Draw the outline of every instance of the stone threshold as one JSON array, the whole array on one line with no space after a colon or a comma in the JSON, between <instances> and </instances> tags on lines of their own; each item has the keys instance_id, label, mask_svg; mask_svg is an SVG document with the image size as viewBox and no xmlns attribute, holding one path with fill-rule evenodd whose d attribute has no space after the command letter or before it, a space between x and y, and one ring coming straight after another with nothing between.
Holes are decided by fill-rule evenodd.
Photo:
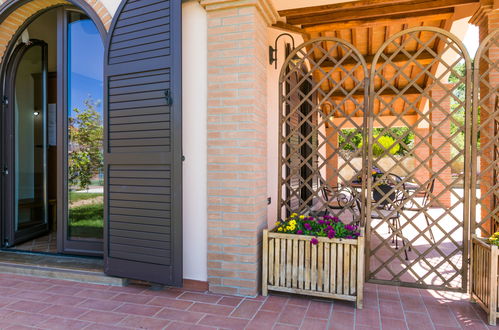
<instances>
[{"instance_id":1,"label":"stone threshold","mask_svg":"<svg viewBox=\"0 0 499 330\"><path fill-rule=\"evenodd\" d=\"M5 273L48 278L66 280L87 283L116 286L126 286L127 280L123 278L113 277L105 275L103 271L104 267L103 260L99 258L67 256L20 252L0 250L0 273Z\"/></svg>"}]
</instances>

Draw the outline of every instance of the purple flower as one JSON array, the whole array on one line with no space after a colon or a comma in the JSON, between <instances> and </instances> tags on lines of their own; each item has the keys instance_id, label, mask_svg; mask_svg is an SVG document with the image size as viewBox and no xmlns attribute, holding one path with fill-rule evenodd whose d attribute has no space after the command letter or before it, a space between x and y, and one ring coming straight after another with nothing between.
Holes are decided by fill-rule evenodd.
<instances>
[{"instance_id":1,"label":"purple flower","mask_svg":"<svg viewBox=\"0 0 499 330\"><path fill-rule=\"evenodd\" d=\"M302 230L299 230L296 232L298 235L302 235L303 233L303 231Z\"/></svg>"},{"instance_id":2,"label":"purple flower","mask_svg":"<svg viewBox=\"0 0 499 330\"><path fill-rule=\"evenodd\" d=\"M304 226L306 230L310 231L312 228L312 227L309 223L305 223Z\"/></svg>"},{"instance_id":3,"label":"purple flower","mask_svg":"<svg viewBox=\"0 0 499 330\"><path fill-rule=\"evenodd\" d=\"M324 218L324 219L328 220L332 220L334 218L329 215L325 215Z\"/></svg>"},{"instance_id":4,"label":"purple flower","mask_svg":"<svg viewBox=\"0 0 499 330\"><path fill-rule=\"evenodd\" d=\"M332 221L336 223L340 222L339 218L335 217L332 217Z\"/></svg>"},{"instance_id":5,"label":"purple flower","mask_svg":"<svg viewBox=\"0 0 499 330\"><path fill-rule=\"evenodd\" d=\"M354 225L345 225L345 229L349 231L354 231L358 228Z\"/></svg>"},{"instance_id":6,"label":"purple flower","mask_svg":"<svg viewBox=\"0 0 499 330\"><path fill-rule=\"evenodd\" d=\"M355 238L350 235L346 236L347 239L352 239Z\"/></svg>"},{"instance_id":7,"label":"purple flower","mask_svg":"<svg viewBox=\"0 0 499 330\"><path fill-rule=\"evenodd\" d=\"M311 239L311 244L316 245L318 244L318 239L314 237L314 238Z\"/></svg>"},{"instance_id":8,"label":"purple flower","mask_svg":"<svg viewBox=\"0 0 499 330\"><path fill-rule=\"evenodd\" d=\"M330 230L327 235L329 239L331 239L335 237L335 232L334 230Z\"/></svg>"},{"instance_id":9,"label":"purple flower","mask_svg":"<svg viewBox=\"0 0 499 330\"><path fill-rule=\"evenodd\" d=\"M307 221L312 221L315 219L311 216L308 217L304 219Z\"/></svg>"},{"instance_id":10,"label":"purple flower","mask_svg":"<svg viewBox=\"0 0 499 330\"><path fill-rule=\"evenodd\" d=\"M334 229L333 228L331 225L329 225L326 227L326 231L330 231Z\"/></svg>"},{"instance_id":11,"label":"purple flower","mask_svg":"<svg viewBox=\"0 0 499 330\"><path fill-rule=\"evenodd\" d=\"M317 223L321 225L325 224L325 221L321 219L320 219L316 222L319 222Z\"/></svg>"}]
</instances>

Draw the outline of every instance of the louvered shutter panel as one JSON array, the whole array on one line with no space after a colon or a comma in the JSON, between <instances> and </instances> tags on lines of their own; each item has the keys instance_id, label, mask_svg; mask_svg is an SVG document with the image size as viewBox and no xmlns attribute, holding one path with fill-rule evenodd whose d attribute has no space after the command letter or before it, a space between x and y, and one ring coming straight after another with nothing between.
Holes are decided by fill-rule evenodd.
<instances>
[{"instance_id":1,"label":"louvered shutter panel","mask_svg":"<svg viewBox=\"0 0 499 330\"><path fill-rule=\"evenodd\" d=\"M105 68L106 100L104 153L106 177L105 206L105 270L106 274L148 281L162 284L179 286L182 282L181 219L181 92L181 0L123 0L113 20L109 33L106 51Z\"/></svg>"}]
</instances>

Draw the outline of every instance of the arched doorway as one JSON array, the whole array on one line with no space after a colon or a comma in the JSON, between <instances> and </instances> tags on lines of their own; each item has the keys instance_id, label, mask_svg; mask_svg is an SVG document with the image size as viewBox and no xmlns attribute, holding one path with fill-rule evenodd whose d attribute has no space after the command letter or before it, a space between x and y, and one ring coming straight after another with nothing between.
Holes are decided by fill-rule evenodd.
<instances>
[{"instance_id":1,"label":"arched doorway","mask_svg":"<svg viewBox=\"0 0 499 330\"><path fill-rule=\"evenodd\" d=\"M4 165L2 246L26 251L96 255L102 255L103 245L103 97L104 93L103 78L105 28L100 20L95 21L91 16L99 17L90 10L90 14L81 8L65 3L40 10L26 21L13 36L4 54L2 69L4 114L2 135L5 148L2 156ZM89 10L89 6L83 1L82 6Z\"/></svg>"}]
</instances>

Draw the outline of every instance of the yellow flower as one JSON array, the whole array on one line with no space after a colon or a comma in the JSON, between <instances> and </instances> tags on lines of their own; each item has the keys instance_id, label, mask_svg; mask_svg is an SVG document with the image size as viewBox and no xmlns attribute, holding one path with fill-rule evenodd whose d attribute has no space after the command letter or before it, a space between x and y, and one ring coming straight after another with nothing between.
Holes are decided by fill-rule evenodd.
<instances>
[{"instance_id":1,"label":"yellow flower","mask_svg":"<svg viewBox=\"0 0 499 330\"><path fill-rule=\"evenodd\" d=\"M282 232L283 228L281 227L280 226L277 230L280 232Z\"/></svg>"},{"instance_id":2,"label":"yellow flower","mask_svg":"<svg viewBox=\"0 0 499 330\"><path fill-rule=\"evenodd\" d=\"M306 217L303 215L302 215L298 218L303 219Z\"/></svg>"},{"instance_id":3,"label":"yellow flower","mask_svg":"<svg viewBox=\"0 0 499 330\"><path fill-rule=\"evenodd\" d=\"M299 214L296 213L293 213L292 212L291 217L295 217Z\"/></svg>"},{"instance_id":4,"label":"yellow flower","mask_svg":"<svg viewBox=\"0 0 499 330\"><path fill-rule=\"evenodd\" d=\"M296 225L297 221L296 223L296 220L292 220L288 223L291 225Z\"/></svg>"},{"instance_id":5,"label":"yellow flower","mask_svg":"<svg viewBox=\"0 0 499 330\"><path fill-rule=\"evenodd\" d=\"M291 228L293 227L289 226L286 226L286 230L293 230Z\"/></svg>"},{"instance_id":6,"label":"yellow flower","mask_svg":"<svg viewBox=\"0 0 499 330\"><path fill-rule=\"evenodd\" d=\"M276 226L280 225L280 222L278 220L275 224Z\"/></svg>"}]
</instances>

